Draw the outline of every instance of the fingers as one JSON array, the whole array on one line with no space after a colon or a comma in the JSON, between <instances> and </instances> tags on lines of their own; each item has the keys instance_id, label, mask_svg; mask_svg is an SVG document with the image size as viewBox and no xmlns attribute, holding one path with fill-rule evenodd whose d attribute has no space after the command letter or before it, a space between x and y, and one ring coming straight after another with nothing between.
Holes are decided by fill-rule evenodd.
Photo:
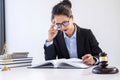
<instances>
[{"instance_id":1,"label":"fingers","mask_svg":"<svg viewBox=\"0 0 120 80\"><path fill-rule=\"evenodd\" d=\"M47 41L52 41L55 37L57 35L58 31L57 29L54 29L54 25L53 23L50 27L50 28L48 32L48 37Z\"/></svg>"},{"instance_id":2,"label":"fingers","mask_svg":"<svg viewBox=\"0 0 120 80\"><path fill-rule=\"evenodd\" d=\"M94 60L92 55L91 54L87 54L83 56L82 59L83 63L88 64L94 64L95 62L95 60Z\"/></svg>"},{"instance_id":3,"label":"fingers","mask_svg":"<svg viewBox=\"0 0 120 80\"><path fill-rule=\"evenodd\" d=\"M49 33L52 33L56 31L56 29L54 29L54 24L51 24L50 26Z\"/></svg>"},{"instance_id":4,"label":"fingers","mask_svg":"<svg viewBox=\"0 0 120 80\"><path fill-rule=\"evenodd\" d=\"M52 24L50 26L50 30L54 30L54 26L56 25Z\"/></svg>"},{"instance_id":5,"label":"fingers","mask_svg":"<svg viewBox=\"0 0 120 80\"><path fill-rule=\"evenodd\" d=\"M82 59L83 63L88 64L90 63L90 59L91 55L89 54L87 54L83 56Z\"/></svg>"},{"instance_id":6,"label":"fingers","mask_svg":"<svg viewBox=\"0 0 120 80\"><path fill-rule=\"evenodd\" d=\"M82 59L83 60L90 59L88 58L92 55L89 54L87 54L83 56Z\"/></svg>"},{"instance_id":7,"label":"fingers","mask_svg":"<svg viewBox=\"0 0 120 80\"><path fill-rule=\"evenodd\" d=\"M55 24L51 24L50 29L52 31L57 31L57 26L56 28Z\"/></svg>"}]
</instances>

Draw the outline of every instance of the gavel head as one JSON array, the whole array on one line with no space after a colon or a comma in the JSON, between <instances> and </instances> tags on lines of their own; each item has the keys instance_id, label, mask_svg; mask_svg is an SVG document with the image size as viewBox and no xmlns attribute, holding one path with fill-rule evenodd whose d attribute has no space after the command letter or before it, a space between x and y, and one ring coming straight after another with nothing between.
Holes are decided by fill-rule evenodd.
<instances>
[{"instance_id":1,"label":"gavel head","mask_svg":"<svg viewBox=\"0 0 120 80\"><path fill-rule=\"evenodd\" d=\"M108 58L106 53L105 52L101 52L99 55L99 63L100 61L99 66L104 68L109 65L107 64L108 62Z\"/></svg>"}]
</instances>

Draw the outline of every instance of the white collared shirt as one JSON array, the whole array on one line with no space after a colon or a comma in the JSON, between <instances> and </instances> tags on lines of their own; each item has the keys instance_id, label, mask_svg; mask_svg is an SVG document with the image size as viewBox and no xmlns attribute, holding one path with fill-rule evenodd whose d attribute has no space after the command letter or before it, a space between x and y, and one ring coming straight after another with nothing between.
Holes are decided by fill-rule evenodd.
<instances>
[{"instance_id":1,"label":"white collared shirt","mask_svg":"<svg viewBox=\"0 0 120 80\"><path fill-rule=\"evenodd\" d=\"M78 58L77 52L77 48L76 37L77 28L75 26L75 30L73 34L70 38L64 33L64 37L67 49L68 49L69 54L70 58Z\"/></svg>"}]
</instances>

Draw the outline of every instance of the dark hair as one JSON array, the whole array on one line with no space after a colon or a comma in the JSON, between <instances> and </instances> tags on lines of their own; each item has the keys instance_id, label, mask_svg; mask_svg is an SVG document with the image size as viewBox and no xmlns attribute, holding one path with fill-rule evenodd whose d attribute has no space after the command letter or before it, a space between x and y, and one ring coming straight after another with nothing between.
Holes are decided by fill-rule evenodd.
<instances>
[{"instance_id":1,"label":"dark hair","mask_svg":"<svg viewBox=\"0 0 120 80\"><path fill-rule=\"evenodd\" d=\"M72 12L71 10L72 6L71 2L68 0L64 0L62 1L53 7L52 11L52 15L51 20L55 18L53 17L56 15L64 15L68 17L73 17Z\"/></svg>"}]
</instances>

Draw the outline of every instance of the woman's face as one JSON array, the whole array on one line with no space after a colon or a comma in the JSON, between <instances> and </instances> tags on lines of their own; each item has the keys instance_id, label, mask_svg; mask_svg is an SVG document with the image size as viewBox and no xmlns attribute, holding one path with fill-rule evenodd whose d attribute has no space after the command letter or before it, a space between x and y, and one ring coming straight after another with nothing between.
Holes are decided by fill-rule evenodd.
<instances>
[{"instance_id":1,"label":"woman's face","mask_svg":"<svg viewBox=\"0 0 120 80\"><path fill-rule=\"evenodd\" d=\"M73 33L74 29L73 22L73 18L72 17L68 17L64 15L55 15L53 21L56 26L58 29L63 31L64 33L68 34L68 35Z\"/></svg>"}]
</instances>

